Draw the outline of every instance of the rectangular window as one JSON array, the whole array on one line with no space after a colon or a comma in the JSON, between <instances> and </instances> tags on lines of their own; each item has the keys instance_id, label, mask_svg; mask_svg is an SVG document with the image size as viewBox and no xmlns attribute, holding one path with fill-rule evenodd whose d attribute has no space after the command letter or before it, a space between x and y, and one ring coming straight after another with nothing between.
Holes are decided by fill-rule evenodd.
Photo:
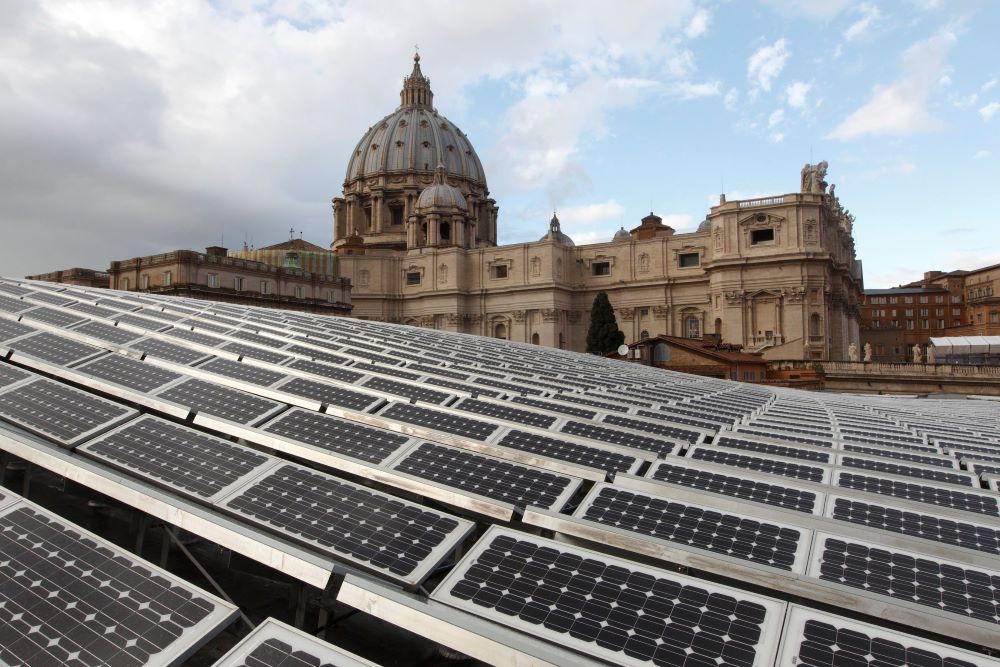
<instances>
[{"instance_id":1,"label":"rectangular window","mask_svg":"<svg viewBox=\"0 0 1000 667\"><path fill-rule=\"evenodd\" d=\"M944 315L944 309L942 308L936 308L935 310L935 314L938 316L940 316Z\"/></svg>"},{"instance_id":2,"label":"rectangular window","mask_svg":"<svg viewBox=\"0 0 1000 667\"><path fill-rule=\"evenodd\" d=\"M904 314L905 314L906 317L912 317L914 312L914 310L912 309L906 309Z\"/></svg>"},{"instance_id":3,"label":"rectangular window","mask_svg":"<svg viewBox=\"0 0 1000 667\"><path fill-rule=\"evenodd\" d=\"M270 288L269 281L263 280L260 283L260 291L261 295L266 295L270 293Z\"/></svg>"},{"instance_id":4,"label":"rectangular window","mask_svg":"<svg viewBox=\"0 0 1000 667\"><path fill-rule=\"evenodd\" d=\"M390 204L391 225L396 226L402 226L404 223L404 208L402 204Z\"/></svg>"},{"instance_id":5,"label":"rectangular window","mask_svg":"<svg viewBox=\"0 0 1000 667\"><path fill-rule=\"evenodd\" d=\"M682 268L696 267L700 265L700 258L699 253L681 253L679 256L679 266Z\"/></svg>"},{"instance_id":6,"label":"rectangular window","mask_svg":"<svg viewBox=\"0 0 1000 667\"><path fill-rule=\"evenodd\" d=\"M892 309L891 311L891 315L894 317L897 316L897 309Z\"/></svg>"},{"instance_id":7,"label":"rectangular window","mask_svg":"<svg viewBox=\"0 0 1000 667\"><path fill-rule=\"evenodd\" d=\"M929 312L929 309L923 308L925 309L920 309L920 315L923 316L927 316Z\"/></svg>"},{"instance_id":8,"label":"rectangular window","mask_svg":"<svg viewBox=\"0 0 1000 667\"><path fill-rule=\"evenodd\" d=\"M235 291L243 291L245 288L245 279L242 277L234 277L234 287Z\"/></svg>"},{"instance_id":9,"label":"rectangular window","mask_svg":"<svg viewBox=\"0 0 1000 667\"><path fill-rule=\"evenodd\" d=\"M130 282L129 278L125 277L127 278L122 278L120 282L120 289L125 291L129 291Z\"/></svg>"},{"instance_id":10,"label":"rectangular window","mask_svg":"<svg viewBox=\"0 0 1000 667\"><path fill-rule=\"evenodd\" d=\"M951 303L961 303L962 299L961 295L953 295L951 298Z\"/></svg>"},{"instance_id":11,"label":"rectangular window","mask_svg":"<svg viewBox=\"0 0 1000 667\"><path fill-rule=\"evenodd\" d=\"M610 263L608 262L594 262L591 266L593 276L608 276L611 274Z\"/></svg>"},{"instance_id":12,"label":"rectangular window","mask_svg":"<svg viewBox=\"0 0 1000 667\"><path fill-rule=\"evenodd\" d=\"M912 304L913 302L913 297L911 296L908 296L904 297L904 302L908 304Z\"/></svg>"},{"instance_id":13,"label":"rectangular window","mask_svg":"<svg viewBox=\"0 0 1000 667\"><path fill-rule=\"evenodd\" d=\"M953 320L953 325L951 326L961 326L961 321L957 319L955 320Z\"/></svg>"},{"instance_id":14,"label":"rectangular window","mask_svg":"<svg viewBox=\"0 0 1000 667\"><path fill-rule=\"evenodd\" d=\"M906 328L909 330L913 330L914 328L914 321L912 320L907 320L907 324Z\"/></svg>"},{"instance_id":15,"label":"rectangular window","mask_svg":"<svg viewBox=\"0 0 1000 667\"><path fill-rule=\"evenodd\" d=\"M490 278L494 280L499 279L506 279L508 276L508 265L495 265L490 267Z\"/></svg>"},{"instance_id":16,"label":"rectangular window","mask_svg":"<svg viewBox=\"0 0 1000 667\"><path fill-rule=\"evenodd\" d=\"M643 318L648 317L649 313L649 308L641 308L639 312L640 318Z\"/></svg>"},{"instance_id":17,"label":"rectangular window","mask_svg":"<svg viewBox=\"0 0 1000 667\"><path fill-rule=\"evenodd\" d=\"M148 274L143 274L140 279L140 289L144 290L148 290L150 281Z\"/></svg>"},{"instance_id":18,"label":"rectangular window","mask_svg":"<svg viewBox=\"0 0 1000 667\"><path fill-rule=\"evenodd\" d=\"M301 286L296 286L294 289L294 294L295 298L300 299L304 298L303 297L303 287Z\"/></svg>"},{"instance_id":19,"label":"rectangular window","mask_svg":"<svg viewBox=\"0 0 1000 667\"><path fill-rule=\"evenodd\" d=\"M764 243L773 242L775 237L773 228L768 228L764 229L751 230L751 245L755 245Z\"/></svg>"},{"instance_id":20,"label":"rectangular window","mask_svg":"<svg viewBox=\"0 0 1000 667\"><path fill-rule=\"evenodd\" d=\"M172 272L168 271L164 271L162 277L162 286L166 287L172 285Z\"/></svg>"},{"instance_id":21,"label":"rectangular window","mask_svg":"<svg viewBox=\"0 0 1000 667\"><path fill-rule=\"evenodd\" d=\"M892 320L890 324L891 328L899 328L899 321L894 319L895 320Z\"/></svg>"},{"instance_id":22,"label":"rectangular window","mask_svg":"<svg viewBox=\"0 0 1000 667\"><path fill-rule=\"evenodd\" d=\"M946 325L945 324L945 320L943 319L939 319L938 322L938 328L940 329L944 329Z\"/></svg>"},{"instance_id":23,"label":"rectangular window","mask_svg":"<svg viewBox=\"0 0 1000 667\"><path fill-rule=\"evenodd\" d=\"M892 296L889 300L890 304L897 304L898 302L898 297Z\"/></svg>"},{"instance_id":24,"label":"rectangular window","mask_svg":"<svg viewBox=\"0 0 1000 667\"><path fill-rule=\"evenodd\" d=\"M920 296L919 299L919 303L924 304L928 303L930 297L926 296Z\"/></svg>"},{"instance_id":25,"label":"rectangular window","mask_svg":"<svg viewBox=\"0 0 1000 667\"><path fill-rule=\"evenodd\" d=\"M944 298L943 295L936 295L935 298L935 303L936 303L940 304L944 302Z\"/></svg>"},{"instance_id":26,"label":"rectangular window","mask_svg":"<svg viewBox=\"0 0 1000 667\"><path fill-rule=\"evenodd\" d=\"M209 273L207 276L207 286L210 288L219 288L219 279L218 274L214 273Z\"/></svg>"},{"instance_id":27,"label":"rectangular window","mask_svg":"<svg viewBox=\"0 0 1000 667\"><path fill-rule=\"evenodd\" d=\"M956 317L961 315L961 309L959 308L953 308L951 313L953 317Z\"/></svg>"},{"instance_id":28,"label":"rectangular window","mask_svg":"<svg viewBox=\"0 0 1000 667\"><path fill-rule=\"evenodd\" d=\"M336 302L336 298L335 293L333 290L327 290L327 301L331 303L335 303Z\"/></svg>"},{"instance_id":29,"label":"rectangular window","mask_svg":"<svg viewBox=\"0 0 1000 667\"><path fill-rule=\"evenodd\" d=\"M873 323L873 327L876 328L881 328L881 321L879 320L874 320Z\"/></svg>"},{"instance_id":30,"label":"rectangular window","mask_svg":"<svg viewBox=\"0 0 1000 667\"><path fill-rule=\"evenodd\" d=\"M922 328L925 329L929 329L929 320L923 318L922 323Z\"/></svg>"},{"instance_id":31,"label":"rectangular window","mask_svg":"<svg viewBox=\"0 0 1000 667\"><path fill-rule=\"evenodd\" d=\"M991 323L996 323L1000 322L1000 313L996 312L992 312L991 311L990 316Z\"/></svg>"},{"instance_id":32,"label":"rectangular window","mask_svg":"<svg viewBox=\"0 0 1000 667\"><path fill-rule=\"evenodd\" d=\"M406 281L407 285L419 285L421 282L421 276L420 272L408 272L406 275Z\"/></svg>"}]
</instances>

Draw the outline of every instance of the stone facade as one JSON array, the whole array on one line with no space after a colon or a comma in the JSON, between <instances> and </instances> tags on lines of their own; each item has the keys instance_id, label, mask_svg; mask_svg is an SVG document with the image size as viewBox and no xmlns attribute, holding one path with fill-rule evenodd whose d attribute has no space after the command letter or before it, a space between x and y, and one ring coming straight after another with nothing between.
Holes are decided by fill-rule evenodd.
<instances>
[{"instance_id":1,"label":"stone facade","mask_svg":"<svg viewBox=\"0 0 1000 667\"><path fill-rule=\"evenodd\" d=\"M696 232L678 234L652 213L628 233L622 230L610 242L575 246L553 217L548 233L538 242L496 246L496 207L488 192L479 162L463 134L443 134L437 145L442 154L436 176L430 158L415 165L385 155L385 137L400 136L393 145L400 155L427 149L426 138L414 149L404 131L418 116L431 114L440 127L454 128L419 100L430 100L430 88L417 66L405 82L400 110L382 120L377 140L370 129L350 159L343 196L334 200L334 247L340 257L341 276L352 280L354 316L476 334L583 351L592 303L598 291L607 292L627 341L658 335L698 338L709 332L771 358L810 359L846 359L849 343L858 341L858 305L861 300L861 264L855 258L851 217L825 182L826 163L805 166L799 192L748 201L719 201ZM386 201L402 207L386 227ZM466 199L464 211L447 188L457 189ZM374 153L377 157L362 171L356 161ZM432 197L423 197L421 188L435 189ZM465 161L455 161L457 149Z\"/></svg>"}]
</instances>

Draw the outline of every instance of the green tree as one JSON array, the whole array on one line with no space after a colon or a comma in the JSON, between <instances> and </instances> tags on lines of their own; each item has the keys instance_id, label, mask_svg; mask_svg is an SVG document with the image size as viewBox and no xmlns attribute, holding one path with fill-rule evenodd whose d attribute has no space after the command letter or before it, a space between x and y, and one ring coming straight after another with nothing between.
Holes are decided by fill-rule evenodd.
<instances>
[{"instance_id":1,"label":"green tree","mask_svg":"<svg viewBox=\"0 0 1000 667\"><path fill-rule=\"evenodd\" d=\"M625 334L619 330L613 309L606 293L601 292L595 297L591 311L591 319L587 337L587 351L596 354L605 354L615 350L625 342Z\"/></svg>"}]
</instances>

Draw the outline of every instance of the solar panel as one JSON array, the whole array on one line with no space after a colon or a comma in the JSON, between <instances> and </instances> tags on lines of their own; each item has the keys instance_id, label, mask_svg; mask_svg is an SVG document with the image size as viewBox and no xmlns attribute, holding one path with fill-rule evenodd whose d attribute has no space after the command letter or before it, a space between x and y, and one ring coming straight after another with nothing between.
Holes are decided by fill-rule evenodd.
<instances>
[{"instance_id":1,"label":"solar panel","mask_svg":"<svg viewBox=\"0 0 1000 667\"><path fill-rule=\"evenodd\" d=\"M419 583L439 561L452 551L471 529L469 522L385 495L315 471L289 464L282 466L235 493L224 503L225 507L241 516L333 554L379 571L411 584Z\"/></svg>"},{"instance_id":2,"label":"solar panel","mask_svg":"<svg viewBox=\"0 0 1000 667\"><path fill-rule=\"evenodd\" d=\"M493 526L433 593L431 598L546 640L622 665L737 665L743 667L772 665L785 607L783 602L503 528Z\"/></svg>"},{"instance_id":3,"label":"solar panel","mask_svg":"<svg viewBox=\"0 0 1000 667\"><path fill-rule=\"evenodd\" d=\"M365 376L363 374L343 368L332 366L326 363L301 359L296 359L285 366L297 370L343 382L355 383Z\"/></svg>"},{"instance_id":4,"label":"solar panel","mask_svg":"<svg viewBox=\"0 0 1000 667\"><path fill-rule=\"evenodd\" d=\"M289 356L276 352L238 343L231 342L222 345L220 349L245 357L262 360L269 363L278 364L282 363L290 359Z\"/></svg>"},{"instance_id":5,"label":"solar panel","mask_svg":"<svg viewBox=\"0 0 1000 667\"><path fill-rule=\"evenodd\" d=\"M799 528L784 523L729 513L684 501L638 492L602 483L596 485L574 514L577 518L635 533L704 550L713 553L789 571L803 572L811 535Z\"/></svg>"},{"instance_id":6,"label":"solar panel","mask_svg":"<svg viewBox=\"0 0 1000 667\"><path fill-rule=\"evenodd\" d=\"M37 329L17 322L0 318L0 342L7 341L27 334L38 330Z\"/></svg>"},{"instance_id":7,"label":"solar panel","mask_svg":"<svg viewBox=\"0 0 1000 667\"><path fill-rule=\"evenodd\" d=\"M824 468L797 463L793 461L744 455L734 452L713 449L705 447L696 447L688 451L688 456L693 459L749 470L756 471L814 482L823 483L828 475L828 471Z\"/></svg>"},{"instance_id":8,"label":"solar panel","mask_svg":"<svg viewBox=\"0 0 1000 667\"><path fill-rule=\"evenodd\" d=\"M88 321L81 325L71 328L72 331L118 345L125 345L141 337L141 335L126 329L95 321Z\"/></svg>"},{"instance_id":9,"label":"solar panel","mask_svg":"<svg viewBox=\"0 0 1000 667\"><path fill-rule=\"evenodd\" d=\"M8 387L16 383L22 382L33 377L33 375L27 372L6 364L0 364L0 388Z\"/></svg>"},{"instance_id":10,"label":"solar panel","mask_svg":"<svg viewBox=\"0 0 1000 667\"><path fill-rule=\"evenodd\" d=\"M270 386L287 377L285 374L279 372L266 369L254 365L216 357L198 366L199 369L252 384L265 387Z\"/></svg>"},{"instance_id":11,"label":"solar panel","mask_svg":"<svg viewBox=\"0 0 1000 667\"><path fill-rule=\"evenodd\" d=\"M86 303L80 302L67 307L70 309L92 316L90 317L105 318L109 318L117 315L119 311L103 307L90 303Z\"/></svg>"},{"instance_id":12,"label":"solar panel","mask_svg":"<svg viewBox=\"0 0 1000 667\"><path fill-rule=\"evenodd\" d=\"M284 349L287 351L306 356L312 359L333 364L344 364L348 362L348 358L338 355L328 353L301 345L292 345Z\"/></svg>"},{"instance_id":13,"label":"solar panel","mask_svg":"<svg viewBox=\"0 0 1000 667\"><path fill-rule=\"evenodd\" d=\"M240 641L236 646L211 667L377 667L375 663L366 660L306 633L278 621L273 618L268 618Z\"/></svg>"},{"instance_id":14,"label":"solar panel","mask_svg":"<svg viewBox=\"0 0 1000 667\"><path fill-rule=\"evenodd\" d=\"M1000 588L1000 571L966 565L951 560L899 549L890 549L849 538L817 532L809 574L822 580L929 607L954 614L966 619L974 619L992 624L1000 623L1000 595L995 594Z\"/></svg>"},{"instance_id":15,"label":"solar panel","mask_svg":"<svg viewBox=\"0 0 1000 667\"><path fill-rule=\"evenodd\" d=\"M670 454L676 447L675 443L670 442L617 429L608 428L588 422L569 421L560 428L561 433L569 434L637 449L654 452L660 455Z\"/></svg>"},{"instance_id":16,"label":"solar panel","mask_svg":"<svg viewBox=\"0 0 1000 667\"><path fill-rule=\"evenodd\" d=\"M483 441L497 430L498 426L493 424L460 416L450 413L409 404L396 402L390 404L388 408L381 412L380 416L436 430L469 438L473 440Z\"/></svg>"},{"instance_id":17,"label":"solar panel","mask_svg":"<svg viewBox=\"0 0 1000 667\"><path fill-rule=\"evenodd\" d=\"M255 424L286 407L284 404L235 389L192 378L166 388L158 393L156 397L187 407L200 414L206 414L240 424L248 425Z\"/></svg>"},{"instance_id":18,"label":"solar panel","mask_svg":"<svg viewBox=\"0 0 1000 667\"><path fill-rule=\"evenodd\" d=\"M634 472L641 464L641 460L634 456L609 450L512 429L497 443L504 447L532 453L612 473L619 472Z\"/></svg>"},{"instance_id":19,"label":"solar panel","mask_svg":"<svg viewBox=\"0 0 1000 667\"><path fill-rule=\"evenodd\" d=\"M385 461L410 440L407 436L382 429L366 426L328 415L300 408L293 408L261 427L264 432L283 437L321 449L375 464Z\"/></svg>"},{"instance_id":20,"label":"solar panel","mask_svg":"<svg viewBox=\"0 0 1000 667\"><path fill-rule=\"evenodd\" d=\"M655 421L642 420L618 415L607 415L602 419L603 423L615 425L665 436L682 442L695 443L701 440L702 436L701 432L669 425Z\"/></svg>"},{"instance_id":21,"label":"solar panel","mask_svg":"<svg viewBox=\"0 0 1000 667\"><path fill-rule=\"evenodd\" d=\"M983 654L967 651L905 633L793 604L789 608L777 665L796 665L800 667L830 667L834 665L846 665L882 667L910 665L924 667L1000 667L1000 661Z\"/></svg>"},{"instance_id":22,"label":"solar panel","mask_svg":"<svg viewBox=\"0 0 1000 667\"><path fill-rule=\"evenodd\" d=\"M236 615L235 607L138 558L128 552L30 503L20 502L0 512L0 661L8 665L175 665L231 622Z\"/></svg>"},{"instance_id":23,"label":"solar panel","mask_svg":"<svg viewBox=\"0 0 1000 667\"><path fill-rule=\"evenodd\" d=\"M715 438L712 445L730 449L739 449L789 458L794 458L824 463L830 463L833 454L827 451L812 450L806 448L774 444L749 440L742 438L722 436Z\"/></svg>"},{"instance_id":24,"label":"solar panel","mask_svg":"<svg viewBox=\"0 0 1000 667\"><path fill-rule=\"evenodd\" d=\"M36 291L26 295L30 299L58 306L64 306L72 303L75 301L69 298L48 292L40 292Z\"/></svg>"},{"instance_id":25,"label":"solar panel","mask_svg":"<svg viewBox=\"0 0 1000 667\"><path fill-rule=\"evenodd\" d=\"M134 416L137 411L45 378L39 378L26 384L14 385L0 391L0 418L24 429L51 439L66 447L71 447L81 441Z\"/></svg>"},{"instance_id":26,"label":"solar panel","mask_svg":"<svg viewBox=\"0 0 1000 667\"><path fill-rule=\"evenodd\" d=\"M130 313L118 315L114 318L117 323L125 324L137 328L148 331L156 332L163 331L171 327L164 322L142 317Z\"/></svg>"},{"instance_id":27,"label":"solar panel","mask_svg":"<svg viewBox=\"0 0 1000 667\"><path fill-rule=\"evenodd\" d=\"M276 465L276 459L212 436L150 416L144 416L79 447L77 451L134 475L149 479L180 493L210 502L219 498L236 486Z\"/></svg>"},{"instance_id":28,"label":"solar panel","mask_svg":"<svg viewBox=\"0 0 1000 667\"><path fill-rule=\"evenodd\" d=\"M788 485L779 480L765 481L730 473L696 468L678 464L672 461L658 461L653 463L647 474L649 478L659 481L683 486L730 497L807 513L815 513L822 507L818 493Z\"/></svg>"},{"instance_id":29,"label":"solar panel","mask_svg":"<svg viewBox=\"0 0 1000 667\"><path fill-rule=\"evenodd\" d=\"M353 391L325 383L303 378L294 377L276 387L280 391L312 399L328 405L355 411L362 412L369 408L374 404L383 400L370 395Z\"/></svg>"},{"instance_id":30,"label":"solar panel","mask_svg":"<svg viewBox=\"0 0 1000 667\"><path fill-rule=\"evenodd\" d=\"M198 351L155 338L146 338L130 344L128 347L139 351L148 356L183 365L190 365L209 357L206 353Z\"/></svg>"},{"instance_id":31,"label":"solar panel","mask_svg":"<svg viewBox=\"0 0 1000 667\"><path fill-rule=\"evenodd\" d=\"M930 465L947 468L954 468L956 461L951 458L929 454L924 454L886 448L865 446L843 443L842 450L870 456L876 456Z\"/></svg>"},{"instance_id":32,"label":"solar panel","mask_svg":"<svg viewBox=\"0 0 1000 667\"><path fill-rule=\"evenodd\" d=\"M18 313L34 306L34 304L5 296L0 295L0 311L11 313Z\"/></svg>"},{"instance_id":33,"label":"solar panel","mask_svg":"<svg viewBox=\"0 0 1000 667\"><path fill-rule=\"evenodd\" d=\"M826 514L833 519L977 551L1000 555L1000 527L935 515L928 512L900 508L887 504L859 500L847 497L831 496L827 506Z\"/></svg>"},{"instance_id":34,"label":"solar panel","mask_svg":"<svg viewBox=\"0 0 1000 667\"><path fill-rule=\"evenodd\" d=\"M184 340L209 347L215 347L220 345L226 340L222 338L184 328L175 327L162 332L163 335Z\"/></svg>"},{"instance_id":35,"label":"solar panel","mask_svg":"<svg viewBox=\"0 0 1000 667\"><path fill-rule=\"evenodd\" d=\"M593 419L597 414L595 411L538 399L527 397L517 396L510 399L514 402L550 411L557 412L587 419Z\"/></svg>"},{"instance_id":36,"label":"solar panel","mask_svg":"<svg viewBox=\"0 0 1000 667\"><path fill-rule=\"evenodd\" d=\"M454 409L522 424L526 426L532 426L545 429L552 425L556 420L555 416L519 409L498 403L493 403L470 398L464 398L453 406Z\"/></svg>"},{"instance_id":37,"label":"solar panel","mask_svg":"<svg viewBox=\"0 0 1000 667\"><path fill-rule=\"evenodd\" d=\"M974 486L974 476L953 470L945 470L938 468L923 467L854 456L840 455L838 459L838 465L850 468L856 468L878 472L930 480L941 483L968 486Z\"/></svg>"},{"instance_id":38,"label":"solar panel","mask_svg":"<svg viewBox=\"0 0 1000 667\"><path fill-rule=\"evenodd\" d=\"M1000 507L997 496L985 492L965 491L957 488L939 487L927 484L853 473L846 470L838 470L834 477L834 484L843 488L848 488L925 503L993 516L1000 516Z\"/></svg>"},{"instance_id":39,"label":"solar panel","mask_svg":"<svg viewBox=\"0 0 1000 667\"><path fill-rule=\"evenodd\" d=\"M390 380L379 377L372 377L361 385L367 388L404 397L408 399L441 405L454 397L450 394L433 390L418 385Z\"/></svg>"},{"instance_id":40,"label":"solar panel","mask_svg":"<svg viewBox=\"0 0 1000 667\"><path fill-rule=\"evenodd\" d=\"M431 443L424 442L415 444L391 464L391 469L522 508L531 505L559 511L580 483L576 478L464 450Z\"/></svg>"},{"instance_id":41,"label":"solar panel","mask_svg":"<svg viewBox=\"0 0 1000 667\"><path fill-rule=\"evenodd\" d=\"M181 375L160 367L117 354L103 356L80 366L76 369L85 374L143 393L151 392L182 377Z\"/></svg>"},{"instance_id":42,"label":"solar panel","mask_svg":"<svg viewBox=\"0 0 1000 667\"><path fill-rule=\"evenodd\" d=\"M49 332L43 331L8 343L7 346L19 353L61 366L69 366L104 353L106 350Z\"/></svg>"}]
</instances>

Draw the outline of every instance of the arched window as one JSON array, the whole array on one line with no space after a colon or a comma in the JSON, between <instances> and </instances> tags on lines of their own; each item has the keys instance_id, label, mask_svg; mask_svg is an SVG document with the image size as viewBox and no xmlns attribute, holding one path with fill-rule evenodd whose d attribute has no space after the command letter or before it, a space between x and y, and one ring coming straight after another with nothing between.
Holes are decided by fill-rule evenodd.
<instances>
[{"instance_id":1,"label":"arched window","mask_svg":"<svg viewBox=\"0 0 1000 667\"><path fill-rule=\"evenodd\" d=\"M714 332L716 336L721 336L722 332L722 322L721 318L716 318L714 324Z\"/></svg>"},{"instance_id":2,"label":"arched window","mask_svg":"<svg viewBox=\"0 0 1000 667\"><path fill-rule=\"evenodd\" d=\"M661 342L655 345L653 349L653 363L668 362L670 358L670 354L668 346L665 343Z\"/></svg>"},{"instance_id":3,"label":"arched window","mask_svg":"<svg viewBox=\"0 0 1000 667\"><path fill-rule=\"evenodd\" d=\"M642 330L640 333L640 340L643 340L649 338L649 334L648 330Z\"/></svg>"},{"instance_id":4,"label":"arched window","mask_svg":"<svg viewBox=\"0 0 1000 667\"><path fill-rule=\"evenodd\" d=\"M690 315L684 318L684 336L688 338L701 338L700 322L699 317L692 315Z\"/></svg>"},{"instance_id":5,"label":"arched window","mask_svg":"<svg viewBox=\"0 0 1000 667\"><path fill-rule=\"evenodd\" d=\"M809 323L809 336L821 336L822 324L821 318L818 313L814 313L810 316Z\"/></svg>"},{"instance_id":6,"label":"arched window","mask_svg":"<svg viewBox=\"0 0 1000 667\"><path fill-rule=\"evenodd\" d=\"M439 226L440 240L440 244L447 244L451 242L451 224L447 222L441 222Z\"/></svg>"},{"instance_id":7,"label":"arched window","mask_svg":"<svg viewBox=\"0 0 1000 667\"><path fill-rule=\"evenodd\" d=\"M507 329L505 323L497 323L494 327L494 337L500 339L507 339Z\"/></svg>"},{"instance_id":8,"label":"arched window","mask_svg":"<svg viewBox=\"0 0 1000 667\"><path fill-rule=\"evenodd\" d=\"M537 346L540 342L539 334L537 333L533 333L531 339L531 343Z\"/></svg>"}]
</instances>

